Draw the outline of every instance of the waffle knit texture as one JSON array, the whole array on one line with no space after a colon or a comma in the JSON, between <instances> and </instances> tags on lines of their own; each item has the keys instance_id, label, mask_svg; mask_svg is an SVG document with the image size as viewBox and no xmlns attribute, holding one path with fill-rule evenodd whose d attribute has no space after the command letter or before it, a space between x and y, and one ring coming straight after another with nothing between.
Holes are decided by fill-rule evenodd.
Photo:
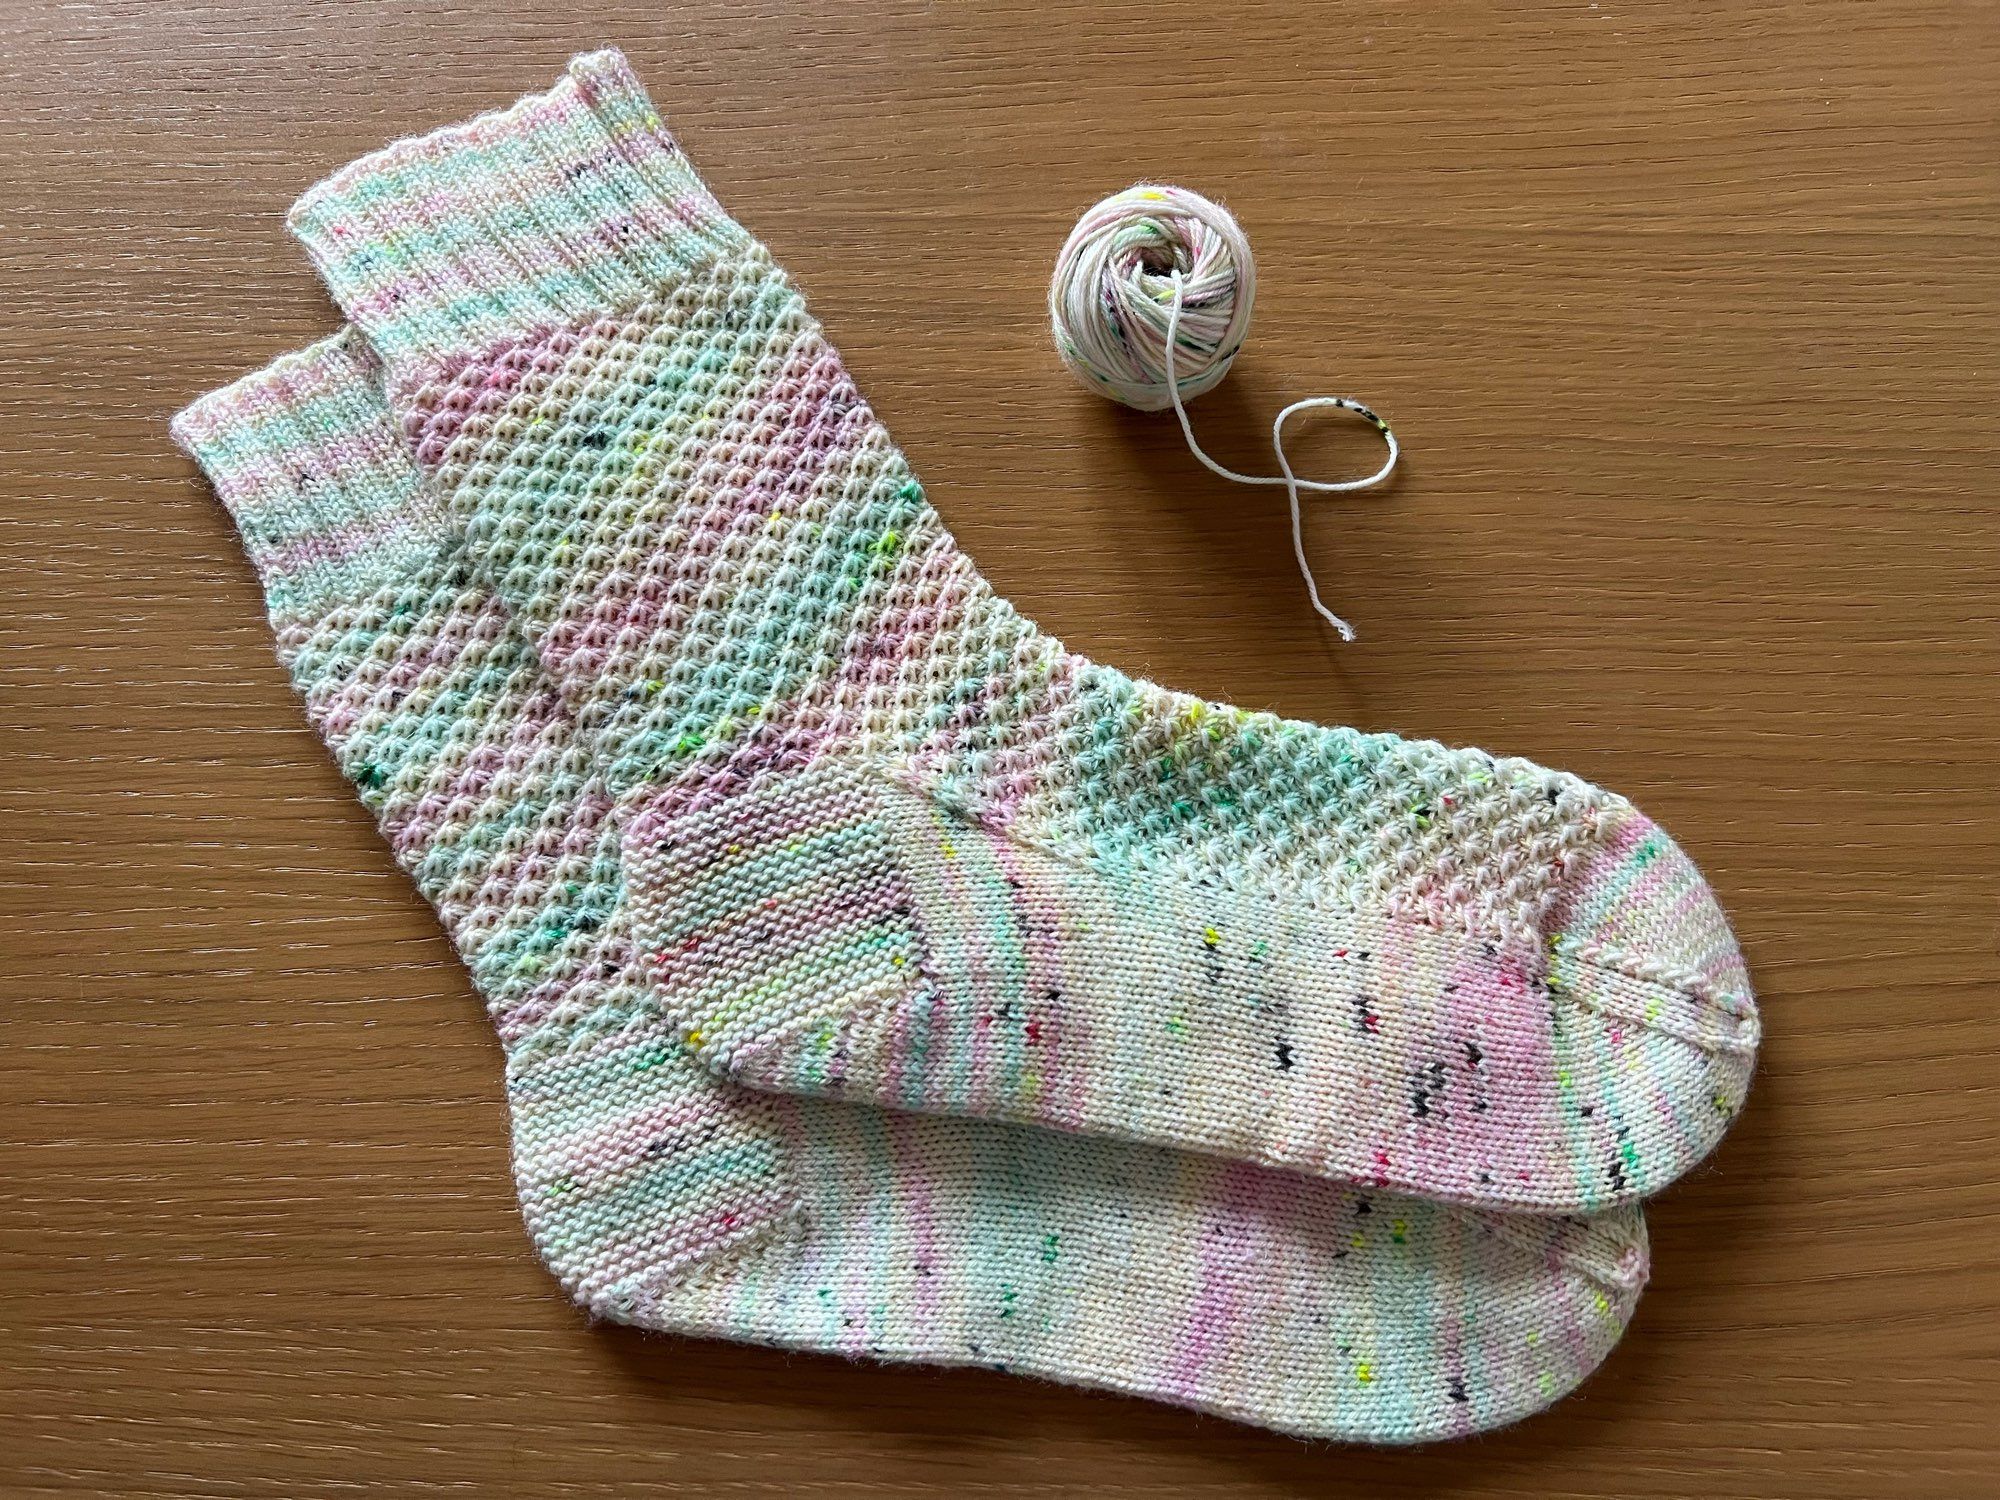
<instances>
[{"instance_id":1,"label":"waffle knit texture","mask_svg":"<svg viewBox=\"0 0 2000 1500\"><path fill-rule=\"evenodd\" d=\"M517 1182L533 1241L556 1275L593 1312L648 1327L885 1358L988 1364L1180 1403L1303 1434L1397 1443L1475 1431L1523 1416L1565 1391L1600 1361L1624 1327L1646 1273L1643 1222L1629 1210L1580 1221L1479 1214L1198 1156L1003 1126L764 1096L718 1081L682 1051L619 921L623 877L600 765L505 608L467 566L466 550L399 440L364 346L350 334L283 361L195 404L174 426L229 506L262 579L279 649L313 721L475 975L506 1047Z\"/></svg>"},{"instance_id":2,"label":"waffle knit texture","mask_svg":"<svg viewBox=\"0 0 2000 1500\"><path fill-rule=\"evenodd\" d=\"M1524 761L1283 720L1173 693L1067 651L997 597L958 548L790 281L702 186L619 57L598 53L512 109L356 163L303 197L292 221L343 307L381 353L403 428L577 723L598 743L631 877L631 928L684 1043L718 1075L767 1090L850 1098L1159 1144L1484 1207L1587 1213L1657 1191L1702 1158L1741 1106L1759 1031L1741 958L1713 897L1684 853L1622 798Z\"/></svg>"}]
</instances>

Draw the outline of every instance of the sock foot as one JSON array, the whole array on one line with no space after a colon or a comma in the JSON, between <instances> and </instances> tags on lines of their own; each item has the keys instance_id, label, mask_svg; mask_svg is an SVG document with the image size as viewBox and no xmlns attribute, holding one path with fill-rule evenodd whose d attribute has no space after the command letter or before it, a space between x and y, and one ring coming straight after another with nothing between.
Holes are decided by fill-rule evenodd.
<instances>
[{"instance_id":1,"label":"sock foot","mask_svg":"<svg viewBox=\"0 0 2000 1500\"><path fill-rule=\"evenodd\" d=\"M1729 930L1695 869L1650 820L1614 807L1557 899L1548 954L1276 891L1250 891L1051 852L1019 840L874 761L828 755L800 770L766 774L691 814L664 803L629 824L625 845L636 931L663 1003L695 1057L720 1074L757 1089L868 1100L907 1109L1000 1119L1184 1148L1467 1204L1579 1212L1655 1192L1713 1147L1747 1089L1758 1027Z\"/></svg>"}]
</instances>

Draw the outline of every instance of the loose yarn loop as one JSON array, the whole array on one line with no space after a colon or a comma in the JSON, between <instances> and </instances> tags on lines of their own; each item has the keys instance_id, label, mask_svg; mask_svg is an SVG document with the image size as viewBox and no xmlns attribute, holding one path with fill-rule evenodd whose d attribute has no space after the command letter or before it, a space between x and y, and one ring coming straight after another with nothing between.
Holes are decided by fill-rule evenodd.
<instances>
[{"instance_id":1,"label":"loose yarn loop","mask_svg":"<svg viewBox=\"0 0 2000 1500\"><path fill-rule=\"evenodd\" d=\"M1294 553L1313 607L1347 642L1356 638L1352 627L1323 603L1307 559L1302 538L1301 492L1340 493L1369 489L1388 478L1399 459L1398 443L1387 423L1368 407L1343 397L1311 397L1285 406L1273 420L1272 445L1280 475L1247 475L1228 469L1201 450L1184 405L1225 378L1248 334L1255 297L1255 266L1248 240L1225 208L1185 188L1141 183L1100 201L1082 216L1058 254L1048 305L1062 363L1087 386L1135 410L1174 410L1191 453L1210 471L1239 484L1284 486L1289 499ZM1380 431L1389 451L1380 469L1363 478L1338 482L1302 479L1295 474L1284 446L1285 425L1304 411L1324 408L1352 411Z\"/></svg>"}]
</instances>

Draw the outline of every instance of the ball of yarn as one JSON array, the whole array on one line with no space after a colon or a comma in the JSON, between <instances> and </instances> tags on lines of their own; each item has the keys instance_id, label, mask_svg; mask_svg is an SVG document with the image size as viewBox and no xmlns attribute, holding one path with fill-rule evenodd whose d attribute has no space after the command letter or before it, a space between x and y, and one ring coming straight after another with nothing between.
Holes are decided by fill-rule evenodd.
<instances>
[{"instance_id":1,"label":"ball of yarn","mask_svg":"<svg viewBox=\"0 0 2000 1500\"><path fill-rule=\"evenodd\" d=\"M1054 338L1063 363L1085 386L1141 411L1173 410L1190 453L1213 474L1244 486L1283 486L1289 503L1294 554L1313 609L1349 642L1356 637L1352 627L1324 604L1307 557L1301 511L1301 493L1338 494L1374 488L1393 473L1401 450L1387 422L1367 406L1342 396L1315 396L1291 402L1275 415L1270 433L1278 475L1242 474L1212 459L1196 439L1185 404L1222 381L1247 337L1254 301L1256 268L1241 227L1223 207L1184 188L1142 183L1100 201L1082 216L1059 253L1049 295ZM1375 472L1347 481L1298 477L1285 448L1286 424L1306 412L1330 409L1349 412L1368 422L1383 437L1387 456Z\"/></svg>"},{"instance_id":2,"label":"ball of yarn","mask_svg":"<svg viewBox=\"0 0 2000 1500\"><path fill-rule=\"evenodd\" d=\"M1221 206L1185 188L1141 183L1102 200L1083 215L1059 253L1050 291L1050 312L1058 351L1065 366L1090 388L1138 411L1159 411L1175 404L1166 369L1167 331L1179 296L1174 368L1182 402L1193 399L1223 380L1248 333L1254 301L1255 269L1250 247L1237 221Z\"/></svg>"}]
</instances>

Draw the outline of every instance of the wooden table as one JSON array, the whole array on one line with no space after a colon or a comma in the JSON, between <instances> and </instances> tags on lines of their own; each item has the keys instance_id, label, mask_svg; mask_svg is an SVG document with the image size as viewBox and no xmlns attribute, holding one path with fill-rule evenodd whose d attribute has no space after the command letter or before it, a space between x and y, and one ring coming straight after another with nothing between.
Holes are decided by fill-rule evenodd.
<instances>
[{"instance_id":1,"label":"wooden table","mask_svg":"<svg viewBox=\"0 0 2000 1500\"><path fill-rule=\"evenodd\" d=\"M3 3L0 122L0 1015L0 1491L10 1496L1353 1495L1964 1497L2000 1493L2000 1003L1999 506L1996 501L2000 16L1990 4L1322 6L1314 3L697 4ZM723 198L795 271L962 539L1000 588L1077 648L1209 696L1529 755L1631 794L1696 854L1728 904L1760 985L1769 1037L1752 1105L1712 1164L1656 1204L1656 1280L1625 1343L1580 1394L1508 1433L1403 1455L1319 1448L1163 1408L987 1374L873 1368L586 1326L528 1253L506 1171L498 1054L468 983L289 697L226 517L164 430L186 399L334 325L280 218L296 191L356 153L545 86L572 49L622 43ZM1195 468L1169 422L1112 409L1073 387L1049 351L1041 304L1052 253L1085 203L1146 176L1226 195L1260 253L1260 324L1234 378L1195 408L1204 441L1238 467L1267 464L1259 433L1282 399L1337 389L1393 416L1409 458L1391 493L1315 507L1308 535L1323 585L1363 638L1341 649L1305 607L1275 496L1234 491ZM1300 446L1315 472L1373 462L1366 435L1330 426Z\"/></svg>"}]
</instances>

